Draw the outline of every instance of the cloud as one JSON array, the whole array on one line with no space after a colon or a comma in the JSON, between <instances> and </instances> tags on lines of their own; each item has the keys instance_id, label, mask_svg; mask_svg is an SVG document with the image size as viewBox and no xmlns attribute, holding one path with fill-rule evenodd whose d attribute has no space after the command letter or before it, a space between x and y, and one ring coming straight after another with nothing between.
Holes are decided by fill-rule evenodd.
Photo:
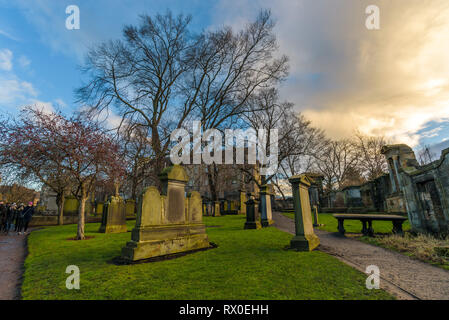
<instances>
[{"instance_id":1,"label":"cloud","mask_svg":"<svg viewBox=\"0 0 449 320\"><path fill-rule=\"evenodd\" d=\"M12 65L13 53L8 49L0 49L0 70L8 71L12 70L13 64Z\"/></svg>"},{"instance_id":2,"label":"cloud","mask_svg":"<svg viewBox=\"0 0 449 320\"><path fill-rule=\"evenodd\" d=\"M14 77L10 78L7 77L5 78L0 77L0 106L4 107L5 105L8 106L22 104L29 102L30 100L38 95L38 93L31 83L26 81L23 81Z\"/></svg>"},{"instance_id":3,"label":"cloud","mask_svg":"<svg viewBox=\"0 0 449 320\"><path fill-rule=\"evenodd\" d=\"M67 104L61 99L59 98L55 100L55 103L59 106L63 108L67 107Z\"/></svg>"},{"instance_id":4,"label":"cloud","mask_svg":"<svg viewBox=\"0 0 449 320\"><path fill-rule=\"evenodd\" d=\"M52 102L44 102L39 100L31 99L30 101L30 105L34 106L32 107L39 110L45 113L49 114L55 112L55 108Z\"/></svg>"},{"instance_id":5,"label":"cloud","mask_svg":"<svg viewBox=\"0 0 449 320\"><path fill-rule=\"evenodd\" d=\"M18 60L19 65L23 68L27 68L31 63L31 60L26 57L27 56L21 55Z\"/></svg>"},{"instance_id":6,"label":"cloud","mask_svg":"<svg viewBox=\"0 0 449 320\"><path fill-rule=\"evenodd\" d=\"M282 87L283 96L294 102L299 110L317 126L325 129L331 138L347 137L356 129L370 135L384 135L398 142L406 143L416 147L422 137L418 132L423 129L432 121L440 122L449 120L449 55L449 3L444 0L427 1L411 0L406 3L383 0L340 1L324 0L294 2L286 0L277 1L275 6L268 0L251 1L222 0L217 7L216 14L217 24L224 23L240 25L243 18L252 19L260 7L271 8L277 22L276 31L281 51L290 57L291 71L290 78ZM373 31L365 29L365 7L374 3L380 7L380 30Z\"/></svg>"},{"instance_id":7,"label":"cloud","mask_svg":"<svg viewBox=\"0 0 449 320\"><path fill-rule=\"evenodd\" d=\"M5 37L15 41L19 41L19 39L13 36L5 31L0 29L0 35L4 36Z\"/></svg>"}]
</instances>

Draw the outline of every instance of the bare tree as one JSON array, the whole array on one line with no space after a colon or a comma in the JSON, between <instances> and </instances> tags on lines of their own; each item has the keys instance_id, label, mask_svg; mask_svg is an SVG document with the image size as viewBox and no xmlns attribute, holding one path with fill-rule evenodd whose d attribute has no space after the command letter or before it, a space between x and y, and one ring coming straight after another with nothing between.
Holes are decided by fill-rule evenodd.
<instances>
[{"instance_id":1,"label":"bare tree","mask_svg":"<svg viewBox=\"0 0 449 320\"><path fill-rule=\"evenodd\" d=\"M327 145L318 153L315 156L314 165L317 171L323 175L326 189L327 191L334 190L335 188L339 189L343 187L343 183L351 170L358 165L360 155L359 154L351 141L346 139L335 141L329 141Z\"/></svg>"},{"instance_id":2,"label":"bare tree","mask_svg":"<svg viewBox=\"0 0 449 320\"><path fill-rule=\"evenodd\" d=\"M418 153L418 159L421 166L422 164L422 166L430 163L434 161L436 158L437 157L435 153L433 153L428 145L425 146L421 148L421 149Z\"/></svg>"},{"instance_id":3,"label":"bare tree","mask_svg":"<svg viewBox=\"0 0 449 320\"><path fill-rule=\"evenodd\" d=\"M144 182L148 179L152 179L154 177L148 174L154 163L154 154L151 148L151 143L149 135L148 128L144 126L139 126L125 125L119 133L119 141L124 159L125 159L126 167L127 182L125 187L128 187L132 199L137 200L138 191L142 188ZM150 182L154 184L154 180Z\"/></svg>"},{"instance_id":4,"label":"bare tree","mask_svg":"<svg viewBox=\"0 0 449 320\"><path fill-rule=\"evenodd\" d=\"M361 132L356 132L355 137L354 146L360 156L358 163L359 170L363 176L366 180L370 180L375 179L388 171L388 166L385 157L381 152L382 147L388 144L388 142L386 138L382 136L367 136L360 133Z\"/></svg>"},{"instance_id":5,"label":"bare tree","mask_svg":"<svg viewBox=\"0 0 449 320\"><path fill-rule=\"evenodd\" d=\"M250 112L245 115L245 119L254 130L265 129L268 134L265 144L265 149L269 154L270 146L270 130L276 129L278 132L278 140L274 142L278 144L278 166L270 175L262 175L260 181L258 177L254 177L254 170L249 166L242 168L248 176L252 178L256 184L265 184L269 182L273 183L282 195L280 180L284 180L291 176L301 172L307 171L311 166L311 155L315 153L323 143L324 135L322 131L311 126L310 122L305 119L300 113L296 113L293 108L293 104L289 102L280 102L279 94L275 88L270 88L261 91L249 100L249 108Z\"/></svg>"},{"instance_id":6,"label":"bare tree","mask_svg":"<svg viewBox=\"0 0 449 320\"><path fill-rule=\"evenodd\" d=\"M247 25L242 31L234 33L231 28L223 28L193 36L189 29L190 17L179 16L173 17L171 13L154 17L142 16L140 27L127 26L124 30L124 40L106 43L94 49L89 53L85 71L89 73L91 81L77 91L80 101L92 105L91 113L106 110L115 105L115 111L130 123L136 123L148 127L151 139L151 146L154 156L153 175L157 175L163 169L170 145L170 134L173 129L182 127L189 118L201 121L202 129L219 128L245 112L245 102L260 88L273 85L283 79L287 73L287 57L274 58L277 47L270 13L264 10L254 22Z\"/></svg>"}]
</instances>

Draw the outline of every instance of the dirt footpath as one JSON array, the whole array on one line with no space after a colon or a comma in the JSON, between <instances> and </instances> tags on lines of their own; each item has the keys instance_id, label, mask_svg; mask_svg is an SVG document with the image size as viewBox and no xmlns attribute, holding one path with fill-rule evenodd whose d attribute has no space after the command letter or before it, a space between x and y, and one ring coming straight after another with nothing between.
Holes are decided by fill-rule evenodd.
<instances>
[{"instance_id":1,"label":"dirt footpath","mask_svg":"<svg viewBox=\"0 0 449 320\"><path fill-rule=\"evenodd\" d=\"M382 288L391 293L400 299L438 299L449 300L449 271L428 264L408 257L402 254L342 236L337 233L332 233L319 230L314 230L320 239L320 245L318 249L334 256L349 265L365 273L366 266L373 265L379 266L381 279L380 284ZM293 220L279 213L273 212L273 219L277 228L283 231L293 234L295 229Z\"/></svg>"},{"instance_id":2,"label":"dirt footpath","mask_svg":"<svg viewBox=\"0 0 449 320\"><path fill-rule=\"evenodd\" d=\"M23 265L26 255L26 235L18 235L15 233L9 232L11 233L7 236L3 233L0 234L0 300L13 300L20 299L20 288L23 271Z\"/></svg>"}]
</instances>

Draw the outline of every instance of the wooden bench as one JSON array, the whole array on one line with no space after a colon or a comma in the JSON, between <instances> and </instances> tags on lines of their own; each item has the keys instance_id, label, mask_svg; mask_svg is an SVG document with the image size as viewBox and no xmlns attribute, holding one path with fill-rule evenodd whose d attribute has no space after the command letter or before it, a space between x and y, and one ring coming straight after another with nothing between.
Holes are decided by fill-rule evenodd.
<instances>
[{"instance_id":1,"label":"wooden bench","mask_svg":"<svg viewBox=\"0 0 449 320\"><path fill-rule=\"evenodd\" d=\"M344 220L360 220L362 224L362 234L370 237L374 236L374 231L372 225L372 221L392 221L394 234L403 234L402 225L407 218L402 216L397 215L375 214L332 214L338 221L338 230L343 236L345 233L344 224Z\"/></svg>"}]
</instances>

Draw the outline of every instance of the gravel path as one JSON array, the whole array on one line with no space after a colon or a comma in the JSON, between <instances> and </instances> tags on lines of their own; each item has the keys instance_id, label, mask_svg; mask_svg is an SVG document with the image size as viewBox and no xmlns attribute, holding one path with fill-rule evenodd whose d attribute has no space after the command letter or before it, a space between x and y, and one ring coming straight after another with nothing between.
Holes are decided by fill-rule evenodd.
<instances>
[{"instance_id":1,"label":"gravel path","mask_svg":"<svg viewBox=\"0 0 449 320\"><path fill-rule=\"evenodd\" d=\"M318 249L334 256L349 265L365 273L366 266L375 265L379 267L381 280L380 282L381 288L391 293L400 299L416 299L449 300L449 272L445 270L417 260L408 257L402 254L342 236L337 233L332 233L319 230L314 230L320 239L320 245ZM283 231L293 234L295 229L293 220L277 212L273 212L273 219L277 228Z\"/></svg>"},{"instance_id":2,"label":"gravel path","mask_svg":"<svg viewBox=\"0 0 449 320\"><path fill-rule=\"evenodd\" d=\"M20 288L23 270L23 265L26 254L26 235L18 235L15 233L11 233L7 237L3 232L0 235L0 300L13 300L20 299Z\"/></svg>"}]
</instances>

